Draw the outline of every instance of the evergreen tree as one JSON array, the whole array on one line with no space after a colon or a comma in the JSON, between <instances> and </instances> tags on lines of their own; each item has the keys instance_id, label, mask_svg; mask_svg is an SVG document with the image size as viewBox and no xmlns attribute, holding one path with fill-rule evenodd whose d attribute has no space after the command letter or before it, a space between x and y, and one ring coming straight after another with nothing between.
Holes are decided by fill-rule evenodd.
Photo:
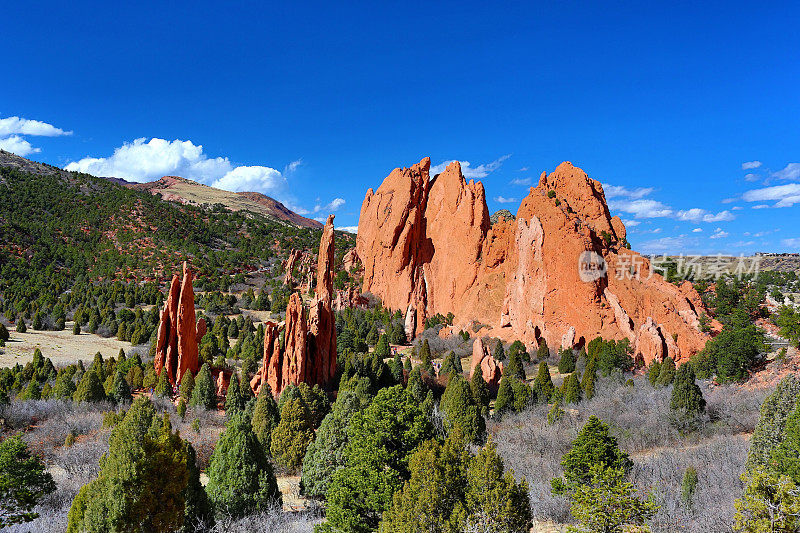
<instances>
[{"instance_id":1,"label":"evergreen tree","mask_svg":"<svg viewBox=\"0 0 800 533\"><path fill-rule=\"evenodd\" d=\"M748 471L742 476L742 480L745 484L745 488L742 498L736 500L735 504L736 508L734 530L754 533L793 532L800 530L800 491L796 485L789 476L782 475L759 465Z\"/></svg>"},{"instance_id":2,"label":"evergreen tree","mask_svg":"<svg viewBox=\"0 0 800 533\"><path fill-rule=\"evenodd\" d=\"M300 397L305 405L308 409L310 416L311 423L314 428L318 427L330 410L330 402L325 392L316 384L312 387L305 383L300 383L298 389Z\"/></svg>"},{"instance_id":3,"label":"evergreen tree","mask_svg":"<svg viewBox=\"0 0 800 533\"><path fill-rule=\"evenodd\" d=\"M81 327L80 323L76 321L73 326L73 335L80 335L81 333Z\"/></svg>"},{"instance_id":4,"label":"evergreen tree","mask_svg":"<svg viewBox=\"0 0 800 533\"><path fill-rule=\"evenodd\" d=\"M40 515L32 511L42 497L55 491L56 487L51 475L46 471L45 466L39 457L31 455L26 444L19 434L9 436L0 442L0 529L11 525L29 522Z\"/></svg>"},{"instance_id":5,"label":"evergreen tree","mask_svg":"<svg viewBox=\"0 0 800 533\"><path fill-rule=\"evenodd\" d=\"M387 358L390 354L390 349L389 344L388 337L385 333L381 334L377 343L374 350L374 354L382 359Z\"/></svg>"},{"instance_id":6,"label":"evergreen tree","mask_svg":"<svg viewBox=\"0 0 800 533\"><path fill-rule=\"evenodd\" d=\"M436 375L432 371L432 356L429 344L427 339L424 339L420 346L419 357L421 362L422 370L427 371L431 376Z\"/></svg>"},{"instance_id":7,"label":"evergreen tree","mask_svg":"<svg viewBox=\"0 0 800 533\"><path fill-rule=\"evenodd\" d=\"M653 360L647 370L646 375L648 382L653 386L655 386L659 376L661 369L661 363L655 360Z\"/></svg>"},{"instance_id":8,"label":"evergreen tree","mask_svg":"<svg viewBox=\"0 0 800 533\"><path fill-rule=\"evenodd\" d=\"M501 362L505 360L506 356L504 347L502 341L498 339L493 350L492 355L495 360Z\"/></svg>"},{"instance_id":9,"label":"evergreen tree","mask_svg":"<svg viewBox=\"0 0 800 533\"><path fill-rule=\"evenodd\" d=\"M52 390L51 397L58 399L72 399L74 392L75 394L76 387L72 379L72 377L65 372L60 372Z\"/></svg>"},{"instance_id":10,"label":"evergreen tree","mask_svg":"<svg viewBox=\"0 0 800 533\"><path fill-rule=\"evenodd\" d=\"M177 413L179 417L184 421L187 409L187 408L185 400L181 397L179 400L177 407Z\"/></svg>"},{"instance_id":11,"label":"evergreen tree","mask_svg":"<svg viewBox=\"0 0 800 533\"><path fill-rule=\"evenodd\" d=\"M272 432L279 423L279 416L278 407L272 395L271 388L267 383L263 384L256 401L252 417L251 423L253 431L261 446L267 454L271 454L271 438Z\"/></svg>"},{"instance_id":12,"label":"evergreen tree","mask_svg":"<svg viewBox=\"0 0 800 533\"><path fill-rule=\"evenodd\" d=\"M269 509L276 504L280 505L282 500L275 475L266 453L256 437L246 416L242 414L237 414L228 419L225 429L218 442L211 457L208 471L209 481L206 489L210 500L217 511L238 518L252 513Z\"/></svg>"},{"instance_id":13,"label":"evergreen tree","mask_svg":"<svg viewBox=\"0 0 800 533\"><path fill-rule=\"evenodd\" d=\"M698 481L698 477L696 469L691 466L685 470L682 482L681 498L685 504L691 508Z\"/></svg>"},{"instance_id":14,"label":"evergreen tree","mask_svg":"<svg viewBox=\"0 0 800 533\"><path fill-rule=\"evenodd\" d=\"M209 368L207 364L203 364L198 372L191 398L191 405L197 407L201 407L208 410L215 409L217 405L216 387Z\"/></svg>"},{"instance_id":15,"label":"evergreen tree","mask_svg":"<svg viewBox=\"0 0 800 533\"><path fill-rule=\"evenodd\" d=\"M760 416L750 441L750 448L746 465L746 471L753 471L759 467L765 467L769 465L773 451L783 440L788 418L800 402L800 379L793 375L789 375L780 382L774 391L763 401L760 412Z\"/></svg>"},{"instance_id":16,"label":"evergreen tree","mask_svg":"<svg viewBox=\"0 0 800 533\"><path fill-rule=\"evenodd\" d=\"M376 529L382 515L392 504L392 496L410 476L409 461L412 454L419 444L433 436L433 428L429 419L416 401L399 386L380 389L370 405L353 416L347 431L348 443L344 453L345 466L334 474L327 492L326 524L322 525L321 530L365 533Z\"/></svg>"},{"instance_id":17,"label":"evergreen tree","mask_svg":"<svg viewBox=\"0 0 800 533\"><path fill-rule=\"evenodd\" d=\"M225 405L226 415L231 416L241 413L244 409L245 406L244 401L240 392L240 387L238 378L235 372L232 372L226 395Z\"/></svg>"},{"instance_id":18,"label":"evergreen tree","mask_svg":"<svg viewBox=\"0 0 800 533\"><path fill-rule=\"evenodd\" d=\"M10 339L10 335L8 330L5 326L4 324L0 323L0 342L5 342L9 340Z\"/></svg>"},{"instance_id":19,"label":"evergreen tree","mask_svg":"<svg viewBox=\"0 0 800 533\"><path fill-rule=\"evenodd\" d=\"M379 337L377 327L373 324L366 336L365 341L369 346L375 346L378 342Z\"/></svg>"},{"instance_id":20,"label":"evergreen tree","mask_svg":"<svg viewBox=\"0 0 800 533\"><path fill-rule=\"evenodd\" d=\"M581 387L576 372L573 372L564 380L562 393L563 399L566 403L578 403L581 398Z\"/></svg>"},{"instance_id":21,"label":"evergreen tree","mask_svg":"<svg viewBox=\"0 0 800 533\"><path fill-rule=\"evenodd\" d=\"M28 385L16 398L21 401L30 400L37 400L41 399L41 390L38 383L37 379L31 379Z\"/></svg>"},{"instance_id":22,"label":"evergreen tree","mask_svg":"<svg viewBox=\"0 0 800 533\"><path fill-rule=\"evenodd\" d=\"M539 349L538 347L537 352L537 358L539 361L543 361L549 358L550 355L549 348L545 339L543 337L540 341Z\"/></svg>"},{"instance_id":23,"label":"evergreen tree","mask_svg":"<svg viewBox=\"0 0 800 533\"><path fill-rule=\"evenodd\" d=\"M105 381L107 377L106 372L106 365L101 353L98 351L95 355L92 363L90 366L90 370L94 370L98 378L101 382Z\"/></svg>"},{"instance_id":24,"label":"evergreen tree","mask_svg":"<svg viewBox=\"0 0 800 533\"><path fill-rule=\"evenodd\" d=\"M472 377L470 381L470 390L475 404L479 407L481 415L485 417L489 414L490 394L487 383L483 378L482 369L478 363L473 370Z\"/></svg>"},{"instance_id":25,"label":"evergreen tree","mask_svg":"<svg viewBox=\"0 0 800 533\"><path fill-rule=\"evenodd\" d=\"M171 398L172 394L172 387L168 380L167 372L166 368L162 368L162 370L158 377L158 381L154 390L154 395L163 397L167 398Z\"/></svg>"},{"instance_id":26,"label":"evergreen tree","mask_svg":"<svg viewBox=\"0 0 800 533\"><path fill-rule=\"evenodd\" d=\"M576 359L573 350L567 348L560 351L560 356L558 365L558 369L560 374L569 374L575 372L576 368Z\"/></svg>"},{"instance_id":27,"label":"evergreen tree","mask_svg":"<svg viewBox=\"0 0 800 533\"><path fill-rule=\"evenodd\" d=\"M412 369L411 361L411 357L406 357L403 364L403 369L408 373L410 373Z\"/></svg>"},{"instance_id":28,"label":"evergreen tree","mask_svg":"<svg viewBox=\"0 0 800 533\"><path fill-rule=\"evenodd\" d=\"M300 468L307 449L314 436L311 414L301 398L294 398L284 403L280 413L280 421L271 434L271 453L277 464L290 471L295 472Z\"/></svg>"},{"instance_id":29,"label":"evergreen tree","mask_svg":"<svg viewBox=\"0 0 800 533\"><path fill-rule=\"evenodd\" d=\"M610 435L608 426L595 416L591 416L583 427L574 441L570 450L562 457L561 465L564 471L564 477L551 480L554 494L568 494L575 490L578 486L591 483L595 475L592 468L597 467L604 469L621 469L625 471L630 468L631 462L626 453L619 449L616 439Z\"/></svg>"},{"instance_id":30,"label":"evergreen tree","mask_svg":"<svg viewBox=\"0 0 800 533\"><path fill-rule=\"evenodd\" d=\"M526 374L522 362L521 358L518 352L515 351L510 353L508 358L509 360L508 364L504 370L506 375L513 376L517 378L523 382L526 380Z\"/></svg>"},{"instance_id":31,"label":"evergreen tree","mask_svg":"<svg viewBox=\"0 0 800 533\"><path fill-rule=\"evenodd\" d=\"M397 352L394 357L390 369L392 374L393 380L395 384L404 384L403 362L399 352Z\"/></svg>"},{"instance_id":32,"label":"evergreen tree","mask_svg":"<svg viewBox=\"0 0 800 533\"><path fill-rule=\"evenodd\" d=\"M123 374L122 371L118 371L114 374L111 397L118 403L131 401L132 397L130 387Z\"/></svg>"},{"instance_id":33,"label":"evergreen tree","mask_svg":"<svg viewBox=\"0 0 800 533\"><path fill-rule=\"evenodd\" d=\"M410 373L406 389L412 398L413 398L420 403L424 401L427 394L428 388L425 384L422 378L420 364L419 366L414 367Z\"/></svg>"},{"instance_id":34,"label":"evergreen tree","mask_svg":"<svg viewBox=\"0 0 800 533\"><path fill-rule=\"evenodd\" d=\"M336 471L344 467L344 452L348 442L347 430L352 417L369 403L368 399L351 390L340 392L329 413L322 422L317 432L315 440L309 445L302 463L302 474L301 485L304 493L313 497L325 497L331 480Z\"/></svg>"},{"instance_id":35,"label":"evergreen tree","mask_svg":"<svg viewBox=\"0 0 800 533\"><path fill-rule=\"evenodd\" d=\"M106 399L106 395L100 380L96 372L90 368L83 376L73 396L73 400L76 402L92 402L101 401Z\"/></svg>"},{"instance_id":36,"label":"evergreen tree","mask_svg":"<svg viewBox=\"0 0 800 533\"><path fill-rule=\"evenodd\" d=\"M656 382L656 384L663 387L672 384L675 376L676 370L674 360L670 357L666 357L662 362L660 367L659 376Z\"/></svg>"},{"instance_id":37,"label":"evergreen tree","mask_svg":"<svg viewBox=\"0 0 800 533\"><path fill-rule=\"evenodd\" d=\"M547 363L541 362L539 365L537 376L535 379L533 387L536 394L537 401L541 403L548 403L555 390Z\"/></svg>"},{"instance_id":38,"label":"evergreen tree","mask_svg":"<svg viewBox=\"0 0 800 533\"><path fill-rule=\"evenodd\" d=\"M513 408L515 412L521 412L531 405L534 400L534 391L527 383L511 377L511 383L514 395Z\"/></svg>"},{"instance_id":39,"label":"evergreen tree","mask_svg":"<svg viewBox=\"0 0 800 533\"><path fill-rule=\"evenodd\" d=\"M32 328L35 330L41 330L43 329L43 325L42 316L41 312L36 312L33 319L32 324Z\"/></svg>"},{"instance_id":40,"label":"evergreen tree","mask_svg":"<svg viewBox=\"0 0 800 533\"><path fill-rule=\"evenodd\" d=\"M498 419L502 417L506 413L514 410L514 393L513 382L516 378L509 376L501 378L494 407L494 417Z\"/></svg>"},{"instance_id":41,"label":"evergreen tree","mask_svg":"<svg viewBox=\"0 0 800 533\"><path fill-rule=\"evenodd\" d=\"M448 352L443 361L440 371L440 375L444 376L448 376L451 372L455 372L459 374L463 374L463 368L461 364L461 360L456 355L453 351Z\"/></svg>"},{"instance_id":42,"label":"evergreen tree","mask_svg":"<svg viewBox=\"0 0 800 533\"><path fill-rule=\"evenodd\" d=\"M696 383L694 370L690 364L683 364L678 369L675 378L670 404L670 408L674 411L680 411L689 416L697 415L705 410L706 401L703 397L701 389Z\"/></svg>"},{"instance_id":43,"label":"evergreen tree","mask_svg":"<svg viewBox=\"0 0 800 533\"><path fill-rule=\"evenodd\" d=\"M453 373L450 378L441 400L440 406L445 416L445 427L448 433L452 433L457 425L468 442L480 444L485 437L485 421L481 413L481 409L473 399L469 384L460 373Z\"/></svg>"},{"instance_id":44,"label":"evergreen tree","mask_svg":"<svg viewBox=\"0 0 800 533\"><path fill-rule=\"evenodd\" d=\"M173 531L181 527L185 520L187 487L193 484L193 491L202 490L198 477L190 478L187 444L176 433L172 433L168 416L159 419L149 398L141 397L134 402L121 421L113 430L109 442L109 450L102 460L98 478L83 486L74 500L68 516L68 533L116 531Z\"/></svg>"},{"instance_id":45,"label":"evergreen tree","mask_svg":"<svg viewBox=\"0 0 800 533\"><path fill-rule=\"evenodd\" d=\"M585 369L581 382L581 388L585 399L590 400L595 396L595 392L596 369L594 360L590 359Z\"/></svg>"},{"instance_id":46,"label":"evergreen tree","mask_svg":"<svg viewBox=\"0 0 800 533\"><path fill-rule=\"evenodd\" d=\"M186 371L180 381L179 394L180 398L187 402L191 401L192 394L195 384L194 377L191 371Z\"/></svg>"},{"instance_id":47,"label":"evergreen tree","mask_svg":"<svg viewBox=\"0 0 800 533\"><path fill-rule=\"evenodd\" d=\"M20 317L17 322L16 327L16 331L17 333L21 333L23 334L27 332L27 328L25 323L22 317Z\"/></svg>"},{"instance_id":48,"label":"evergreen tree","mask_svg":"<svg viewBox=\"0 0 800 533\"><path fill-rule=\"evenodd\" d=\"M526 363L530 363L530 355L527 351L525 346L520 340L515 340L509 347L507 355L510 357L513 353L517 353L522 361Z\"/></svg>"}]
</instances>

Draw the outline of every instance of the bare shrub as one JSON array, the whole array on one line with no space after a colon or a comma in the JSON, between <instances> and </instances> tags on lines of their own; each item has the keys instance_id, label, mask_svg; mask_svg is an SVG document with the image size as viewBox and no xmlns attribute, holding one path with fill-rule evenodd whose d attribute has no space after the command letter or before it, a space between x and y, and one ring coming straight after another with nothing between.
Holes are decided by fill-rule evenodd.
<instances>
[{"instance_id":1,"label":"bare shrub","mask_svg":"<svg viewBox=\"0 0 800 533\"><path fill-rule=\"evenodd\" d=\"M216 525L209 533L250 533L255 531L284 532L308 532L313 531L315 525L321 522L323 517L321 510L316 508L298 512L283 512L280 507L276 506L268 511L255 513L239 519L223 516L217 518Z\"/></svg>"},{"instance_id":2,"label":"bare shrub","mask_svg":"<svg viewBox=\"0 0 800 533\"><path fill-rule=\"evenodd\" d=\"M458 358L462 358L471 355L474 339L471 338L465 342L460 335L450 335L445 338L439 337L439 331L443 326L438 324L436 327L427 329L420 334L413 342L418 351L423 341L428 340L429 345L431 352L434 357L442 357L452 350Z\"/></svg>"}]
</instances>

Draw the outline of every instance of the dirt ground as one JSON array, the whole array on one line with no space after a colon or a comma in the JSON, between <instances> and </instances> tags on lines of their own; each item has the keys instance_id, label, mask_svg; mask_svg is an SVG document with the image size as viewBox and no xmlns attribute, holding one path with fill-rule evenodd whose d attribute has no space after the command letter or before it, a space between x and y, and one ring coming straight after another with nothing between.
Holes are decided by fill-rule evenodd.
<instances>
[{"instance_id":1,"label":"dirt ground","mask_svg":"<svg viewBox=\"0 0 800 533\"><path fill-rule=\"evenodd\" d=\"M121 347L127 352L133 347L129 342L119 341L115 337L105 338L84 332L77 336L72 334L73 323L68 321L64 331L33 331L30 327L26 333L17 333L15 328L9 328L10 338L5 347L0 349L0 367L10 367L18 363L24 364L31 360L35 349L39 348L44 356L51 359L55 365L75 363L78 359L91 363L95 353L99 351L105 359L112 356L116 357Z\"/></svg>"}]
</instances>

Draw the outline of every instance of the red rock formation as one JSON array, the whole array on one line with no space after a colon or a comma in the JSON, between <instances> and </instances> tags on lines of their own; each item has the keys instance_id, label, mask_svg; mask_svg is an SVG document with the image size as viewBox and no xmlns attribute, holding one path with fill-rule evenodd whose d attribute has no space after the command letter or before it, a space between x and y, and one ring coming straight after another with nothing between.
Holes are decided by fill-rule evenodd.
<instances>
[{"instance_id":1,"label":"red rock formation","mask_svg":"<svg viewBox=\"0 0 800 533\"><path fill-rule=\"evenodd\" d=\"M292 249L289 254L287 258L282 264L284 271L283 283L289 286L293 286L293 273L294 269L301 257L303 251L295 249Z\"/></svg>"},{"instance_id":2,"label":"red rock formation","mask_svg":"<svg viewBox=\"0 0 800 533\"><path fill-rule=\"evenodd\" d=\"M204 318L200 318L197 322L196 333L196 337L198 344L200 343L207 332L207 324Z\"/></svg>"},{"instance_id":3,"label":"red rock formation","mask_svg":"<svg viewBox=\"0 0 800 533\"><path fill-rule=\"evenodd\" d=\"M670 355L677 361L685 360L703 347L708 337L699 331L698 314L704 310L698 294L687 284L678 288L650 271L648 260L625 248L626 229L619 218L610 216L601 184L567 161L550 174L543 174L538 184L523 201L513 221L502 218L490 228L482 184L464 181L459 164L451 163L443 173L430 180L428 158L408 169L395 169L376 191L369 190L362 205L356 251L364 266L363 290L379 296L387 307L405 312L408 335L421 332L425 317L453 312L459 325L475 320L494 326L485 334L537 343L544 338L550 346L579 346L599 335L609 339L628 338L646 362ZM638 266L639 276L629 276L632 264Z\"/></svg>"},{"instance_id":4,"label":"red rock formation","mask_svg":"<svg viewBox=\"0 0 800 533\"><path fill-rule=\"evenodd\" d=\"M334 311L341 311L347 308L352 308L363 307L367 305L367 299L361 295L360 290L356 287L351 287L336 290L336 298L333 305Z\"/></svg>"},{"instance_id":5,"label":"red rock formation","mask_svg":"<svg viewBox=\"0 0 800 533\"><path fill-rule=\"evenodd\" d=\"M260 391L264 383L268 383L274 395L278 396L289 384L309 383L323 385L329 382L336 372L336 346L335 317L332 305L333 289L334 239L333 214L328 219L323 231L318 258L316 295L307 310L298 292L292 294L287 305L285 325L284 350L280 349L278 338L278 326L270 322L265 323L264 350L261 369L251 381L251 386L256 393Z\"/></svg>"},{"instance_id":6,"label":"red rock formation","mask_svg":"<svg viewBox=\"0 0 800 533\"><path fill-rule=\"evenodd\" d=\"M498 364L490 353L489 349L484 344L481 338L475 338L473 345L473 351L470 363L470 379L471 379L477 366L479 365L484 379L490 388L495 389L498 387L502 374L502 363Z\"/></svg>"},{"instance_id":7,"label":"red rock formation","mask_svg":"<svg viewBox=\"0 0 800 533\"><path fill-rule=\"evenodd\" d=\"M180 381L186 371L190 371L194 375L199 371L199 363L198 340L196 336L196 319L193 286L192 287L193 272L185 261L182 268L184 272L177 312L178 364L176 379Z\"/></svg>"},{"instance_id":8,"label":"red rock formation","mask_svg":"<svg viewBox=\"0 0 800 533\"><path fill-rule=\"evenodd\" d=\"M360 260L358 256L355 247L346 253L343 257L343 267L346 272L352 272L358 269L360 264Z\"/></svg>"},{"instance_id":9,"label":"red rock formation","mask_svg":"<svg viewBox=\"0 0 800 533\"><path fill-rule=\"evenodd\" d=\"M155 370L158 375L165 369L170 383L174 384L179 383L184 373L188 370L195 374L199 370L198 347L198 331L205 333L206 325L204 320L196 321L195 317L194 296L192 285L192 271L185 262L183 279L177 275L173 276L168 296L164 307L160 313L160 322L158 330L154 363Z\"/></svg>"}]
</instances>

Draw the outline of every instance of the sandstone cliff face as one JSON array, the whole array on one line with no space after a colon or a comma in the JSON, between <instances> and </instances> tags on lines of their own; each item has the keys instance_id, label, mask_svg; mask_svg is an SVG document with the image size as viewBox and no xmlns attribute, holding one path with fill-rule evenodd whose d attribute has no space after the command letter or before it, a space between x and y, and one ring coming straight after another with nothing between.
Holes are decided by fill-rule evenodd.
<instances>
[{"instance_id":1,"label":"sandstone cliff face","mask_svg":"<svg viewBox=\"0 0 800 533\"><path fill-rule=\"evenodd\" d=\"M457 162L431 180L428 158L408 169L395 169L375 192L369 190L362 205L356 251L364 266L364 289L381 298L385 306L405 312L408 335L421 332L426 317L454 312L457 323L465 325L474 320L494 326L485 334L537 344L544 338L550 346L579 346L599 335L609 339L628 339L645 362L670 356L681 362L703 347L708 337L699 331L698 315L703 309L699 296L689 284L677 287L650 273L648 260L625 248L626 229L620 218L610 216L601 184L567 161L550 174L543 173L539 183L521 203L515 221L502 218L491 227L482 184L466 181ZM640 276L625 275L631 264L639 263Z\"/></svg>"},{"instance_id":2,"label":"sandstone cliff face","mask_svg":"<svg viewBox=\"0 0 800 533\"><path fill-rule=\"evenodd\" d=\"M161 312L156 344L156 354L154 360L155 371L159 376L162 370L166 370L169 382L173 384L179 383L186 370L195 374L199 371L198 344L201 337L198 333L205 334L206 325L204 320L196 321L193 289L192 284L193 272L184 261L183 270L183 278L177 275L173 276L165 305Z\"/></svg>"},{"instance_id":3,"label":"sandstone cliff face","mask_svg":"<svg viewBox=\"0 0 800 533\"><path fill-rule=\"evenodd\" d=\"M284 327L284 348L279 347L279 325L272 322L265 322L264 350L261 367L249 384L257 395L266 382L276 397L290 384L302 383L326 385L336 373L336 344L335 319L333 307L334 219L332 214L328 219L323 231L318 258L316 289L316 296L306 309L298 291L292 294L287 305Z\"/></svg>"}]
</instances>

